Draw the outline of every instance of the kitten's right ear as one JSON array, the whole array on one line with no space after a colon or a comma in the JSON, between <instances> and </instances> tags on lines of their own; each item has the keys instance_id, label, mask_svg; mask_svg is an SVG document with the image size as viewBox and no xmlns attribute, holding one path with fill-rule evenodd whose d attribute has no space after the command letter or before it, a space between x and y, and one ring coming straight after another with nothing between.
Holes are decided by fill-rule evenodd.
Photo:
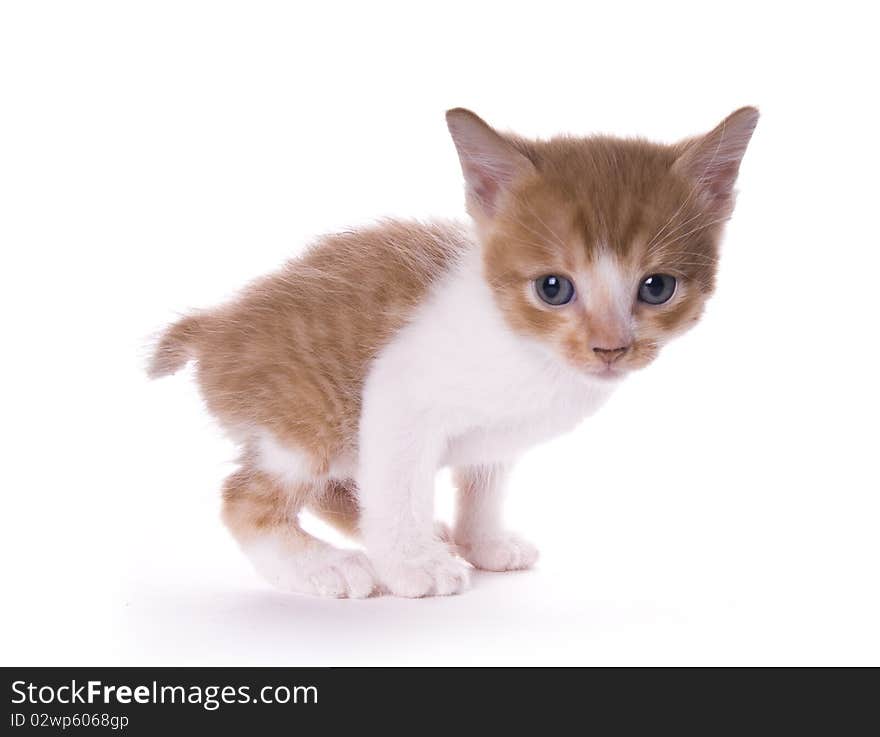
<instances>
[{"instance_id":1,"label":"kitten's right ear","mask_svg":"<svg viewBox=\"0 0 880 737\"><path fill-rule=\"evenodd\" d=\"M534 171L534 166L530 160L474 113L463 108L456 108L446 112L447 124L458 153L466 184L467 209L474 218L494 216L499 200L504 191L519 177Z\"/></svg>"}]
</instances>

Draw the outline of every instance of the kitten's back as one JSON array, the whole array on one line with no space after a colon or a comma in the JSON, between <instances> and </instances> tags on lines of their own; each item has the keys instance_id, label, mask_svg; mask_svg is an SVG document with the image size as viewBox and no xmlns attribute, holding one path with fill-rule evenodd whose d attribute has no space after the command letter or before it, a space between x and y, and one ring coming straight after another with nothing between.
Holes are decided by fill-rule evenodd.
<instances>
[{"instance_id":1,"label":"kitten's back","mask_svg":"<svg viewBox=\"0 0 880 737\"><path fill-rule=\"evenodd\" d=\"M160 339L149 368L151 377L173 373L191 359L197 360L199 385L209 408L227 428L246 433L257 425L289 443L314 449L326 461L353 444L359 417L361 388L370 361L408 319L438 279L472 243L465 227L457 224L386 221L368 228L323 237L301 257L290 261L277 272L252 282L233 300L215 309L195 313L170 326Z\"/></svg>"}]
</instances>

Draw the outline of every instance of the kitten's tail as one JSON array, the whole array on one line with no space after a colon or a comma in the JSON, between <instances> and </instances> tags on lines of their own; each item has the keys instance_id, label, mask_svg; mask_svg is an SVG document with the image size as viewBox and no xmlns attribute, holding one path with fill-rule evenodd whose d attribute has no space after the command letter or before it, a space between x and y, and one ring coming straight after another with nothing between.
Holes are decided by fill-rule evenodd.
<instances>
[{"instance_id":1,"label":"kitten's tail","mask_svg":"<svg viewBox=\"0 0 880 737\"><path fill-rule=\"evenodd\" d=\"M161 335L155 347L147 368L147 373L150 378L158 378L172 374L179 370L189 361L196 357L196 340L201 332L201 326L199 318L194 316L188 316L169 326Z\"/></svg>"}]
</instances>

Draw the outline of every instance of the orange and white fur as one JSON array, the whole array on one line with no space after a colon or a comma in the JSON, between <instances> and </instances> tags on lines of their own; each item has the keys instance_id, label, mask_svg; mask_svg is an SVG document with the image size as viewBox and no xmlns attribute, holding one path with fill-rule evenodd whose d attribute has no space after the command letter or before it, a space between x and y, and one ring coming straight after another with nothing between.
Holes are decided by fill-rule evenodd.
<instances>
[{"instance_id":1,"label":"orange and white fur","mask_svg":"<svg viewBox=\"0 0 880 737\"><path fill-rule=\"evenodd\" d=\"M152 376L168 375L195 359L198 381L208 408L241 447L240 468L224 483L223 519L259 572L282 589L336 597L365 597L378 590L405 597L456 594L467 587L470 567L498 571L529 568L539 555L533 545L503 527L501 516L505 479L518 456L533 444L567 431L598 409L628 372L651 363L662 345L694 324L713 289L720 237L734 205L734 183L759 114L743 107L708 134L671 145L603 137L528 140L495 131L473 113L459 108L446 114L466 181L466 203L473 225L387 221L367 229L328 236L280 270L249 285L230 303L183 317L162 335L149 368ZM452 466L459 494L455 528L442 530L432 518L435 473ZM303 531L297 517L306 508L362 541L364 552L337 549Z\"/></svg>"}]
</instances>

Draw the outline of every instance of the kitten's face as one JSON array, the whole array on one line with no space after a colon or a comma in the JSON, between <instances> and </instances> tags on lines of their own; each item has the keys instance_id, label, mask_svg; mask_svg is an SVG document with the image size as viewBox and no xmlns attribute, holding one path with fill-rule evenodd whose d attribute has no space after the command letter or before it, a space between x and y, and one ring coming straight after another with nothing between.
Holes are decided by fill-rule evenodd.
<instances>
[{"instance_id":1,"label":"kitten's face","mask_svg":"<svg viewBox=\"0 0 880 737\"><path fill-rule=\"evenodd\" d=\"M598 180L583 179L577 187L566 187L539 175L512 192L484 234L485 273L511 326L549 345L569 363L582 370L608 379L650 363L665 342L695 324L713 287L718 248L719 226L712 214L702 211L687 182L671 173L663 161L658 161L646 168L637 192L629 180L611 181L600 177L620 177L619 171L591 172ZM645 157L645 151L632 151L631 158Z\"/></svg>"},{"instance_id":2,"label":"kitten's face","mask_svg":"<svg viewBox=\"0 0 880 737\"><path fill-rule=\"evenodd\" d=\"M721 230L733 207L733 187L740 160L757 119L757 112L748 108L734 114L709 135L673 147L607 138L580 139L566 138L537 143L502 137L461 110L450 113L450 127L459 150L468 186L468 204L483 242L485 274L511 328L541 342L568 364L592 376L611 380L650 363L664 344L696 323L713 289Z\"/></svg>"}]
</instances>

